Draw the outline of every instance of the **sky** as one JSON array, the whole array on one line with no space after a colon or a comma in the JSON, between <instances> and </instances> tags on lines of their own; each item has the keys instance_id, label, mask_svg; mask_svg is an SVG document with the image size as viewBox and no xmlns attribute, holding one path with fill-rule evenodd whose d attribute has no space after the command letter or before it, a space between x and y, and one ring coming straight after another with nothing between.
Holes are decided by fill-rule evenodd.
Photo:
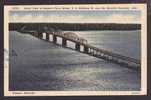
<instances>
[{"instance_id":1,"label":"sky","mask_svg":"<svg viewBox=\"0 0 151 100\"><path fill-rule=\"evenodd\" d=\"M11 11L9 17L9 21L15 23L20 22L29 23L27 22L37 23L41 22L42 23L140 23L141 18L141 14L140 11L124 10L121 11L117 10L108 11L110 10L106 11Z\"/></svg>"}]
</instances>

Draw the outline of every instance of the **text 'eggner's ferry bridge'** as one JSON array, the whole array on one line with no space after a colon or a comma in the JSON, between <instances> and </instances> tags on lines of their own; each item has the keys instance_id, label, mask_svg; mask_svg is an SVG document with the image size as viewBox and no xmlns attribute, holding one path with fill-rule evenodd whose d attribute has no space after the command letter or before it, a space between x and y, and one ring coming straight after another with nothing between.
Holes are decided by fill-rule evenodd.
<instances>
[{"instance_id":1,"label":"text 'eggner's ferry bridge'","mask_svg":"<svg viewBox=\"0 0 151 100\"><path fill-rule=\"evenodd\" d=\"M71 48L69 49L75 50L82 53L88 54L88 55L103 59L107 61L111 62L134 69L140 70L140 65L141 67L140 60L125 56L115 53L114 53L110 51L95 47L89 44L87 40L79 36L72 32L64 32L59 29L51 28L53 27L43 26L39 26L41 27L36 30L34 29L30 29L30 30L26 27L30 27L27 25L25 25L18 30L19 32L24 33L28 33L40 39L45 40L51 42L55 43L53 44L58 44L57 41L58 38L61 38L62 40L61 46L64 47L69 48L67 42L68 41L75 43L75 48ZM50 41L50 36L52 37L52 41ZM47 37L45 38L44 39L44 34ZM81 49L82 48L84 49Z\"/></svg>"}]
</instances>

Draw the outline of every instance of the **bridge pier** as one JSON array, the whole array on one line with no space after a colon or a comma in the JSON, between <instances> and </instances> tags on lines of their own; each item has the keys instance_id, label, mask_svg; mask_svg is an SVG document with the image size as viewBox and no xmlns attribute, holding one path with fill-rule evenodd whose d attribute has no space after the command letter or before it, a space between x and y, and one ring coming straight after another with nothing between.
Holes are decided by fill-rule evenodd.
<instances>
[{"instance_id":1,"label":"bridge pier","mask_svg":"<svg viewBox=\"0 0 151 100\"><path fill-rule=\"evenodd\" d=\"M89 52L92 53L92 49L90 48Z\"/></svg>"},{"instance_id":2,"label":"bridge pier","mask_svg":"<svg viewBox=\"0 0 151 100\"><path fill-rule=\"evenodd\" d=\"M67 46L67 40L63 38L62 39L62 46Z\"/></svg>"},{"instance_id":3,"label":"bridge pier","mask_svg":"<svg viewBox=\"0 0 151 100\"><path fill-rule=\"evenodd\" d=\"M89 52L89 48L86 46L84 46L84 53L88 53Z\"/></svg>"},{"instance_id":4,"label":"bridge pier","mask_svg":"<svg viewBox=\"0 0 151 100\"><path fill-rule=\"evenodd\" d=\"M53 35L53 43L57 43L57 36L55 35Z\"/></svg>"},{"instance_id":5,"label":"bridge pier","mask_svg":"<svg viewBox=\"0 0 151 100\"><path fill-rule=\"evenodd\" d=\"M80 51L80 44L78 43L76 43L75 48L76 50Z\"/></svg>"}]
</instances>

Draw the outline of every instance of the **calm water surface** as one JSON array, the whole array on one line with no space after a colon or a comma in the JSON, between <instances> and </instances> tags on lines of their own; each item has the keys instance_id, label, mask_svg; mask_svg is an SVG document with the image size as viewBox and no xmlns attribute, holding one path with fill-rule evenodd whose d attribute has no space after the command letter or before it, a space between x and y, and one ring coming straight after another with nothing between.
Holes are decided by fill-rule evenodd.
<instances>
[{"instance_id":1,"label":"calm water surface","mask_svg":"<svg viewBox=\"0 0 151 100\"><path fill-rule=\"evenodd\" d=\"M9 40L10 46L10 68L9 77L10 75L9 88L11 90L21 90L28 91L33 90L37 91L54 90L62 90L66 91L70 90L72 91L89 90L94 91L92 90L99 91L121 91L136 90L140 90L140 73L131 69L126 68L122 66L118 65L93 57L74 51L55 45L55 44L44 41L27 34L23 34L15 31L10 31L10 42ZM89 43L100 48L106 49L117 53L135 58L140 58L140 31L138 30L136 31L79 31L75 32L80 36L88 40L88 44Z\"/></svg>"}]
</instances>

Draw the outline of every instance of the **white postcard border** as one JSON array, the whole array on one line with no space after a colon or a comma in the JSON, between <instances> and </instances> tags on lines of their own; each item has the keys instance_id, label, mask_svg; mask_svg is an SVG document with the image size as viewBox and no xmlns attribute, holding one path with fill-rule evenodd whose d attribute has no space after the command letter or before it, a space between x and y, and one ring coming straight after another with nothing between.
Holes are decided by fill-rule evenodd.
<instances>
[{"instance_id":1,"label":"white postcard border","mask_svg":"<svg viewBox=\"0 0 151 100\"><path fill-rule=\"evenodd\" d=\"M29 9L24 9L25 7L29 8L51 8L53 9L47 9L48 10L65 10L63 9L59 9L64 7L71 8L73 9L67 9L70 10L78 10L80 9L75 9L73 8L80 7L102 7L112 7L113 9L110 10L112 10L115 8L119 7L123 8L124 7L132 8L135 7L139 10L141 10L141 32L141 91L9 91L9 62L5 61L4 62L4 96L86 96L101 95L105 95L109 96L114 95L146 95L147 93L147 5L145 4L90 4L86 5L24 5L8 6L4 6L4 47L8 52L9 50L9 32L8 28L9 18L9 11L14 11L25 10L29 11ZM46 9L39 9L39 10L43 10L45 11ZM119 10L123 10L121 9L116 9ZM104 9L100 9L98 10L102 10ZM59 7L58 8L58 9L55 8ZM32 10L34 9L30 9ZM84 8L83 10L85 10ZM130 10L132 10L131 8Z\"/></svg>"}]
</instances>

